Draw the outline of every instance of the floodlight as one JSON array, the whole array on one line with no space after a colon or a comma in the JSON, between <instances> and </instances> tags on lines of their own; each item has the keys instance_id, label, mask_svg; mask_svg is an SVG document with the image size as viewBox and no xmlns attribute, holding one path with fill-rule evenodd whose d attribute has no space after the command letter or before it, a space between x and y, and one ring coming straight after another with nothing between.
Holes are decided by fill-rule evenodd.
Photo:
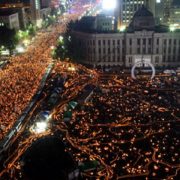
<instances>
[{"instance_id":1,"label":"floodlight","mask_svg":"<svg viewBox=\"0 0 180 180\"><path fill-rule=\"evenodd\" d=\"M173 25L169 25L171 26L169 27L171 32L174 32L176 29L177 28Z\"/></svg>"},{"instance_id":2,"label":"floodlight","mask_svg":"<svg viewBox=\"0 0 180 180\"><path fill-rule=\"evenodd\" d=\"M36 133L41 133L45 132L47 127L47 123L45 122L37 122L34 130Z\"/></svg>"},{"instance_id":3,"label":"floodlight","mask_svg":"<svg viewBox=\"0 0 180 180\"><path fill-rule=\"evenodd\" d=\"M112 10L116 8L116 0L103 0L102 5L103 9L108 10Z\"/></svg>"}]
</instances>

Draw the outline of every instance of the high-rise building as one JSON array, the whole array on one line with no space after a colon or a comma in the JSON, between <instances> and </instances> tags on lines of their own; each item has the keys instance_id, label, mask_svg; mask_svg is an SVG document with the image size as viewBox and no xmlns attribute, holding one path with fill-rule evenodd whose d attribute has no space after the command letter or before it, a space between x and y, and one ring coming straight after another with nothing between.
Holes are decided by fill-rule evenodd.
<instances>
[{"instance_id":1,"label":"high-rise building","mask_svg":"<svg viewBox=\"0 0 180 180\"><path fill-rule=\"evenodd\" d=\"M180 29L180 1L174 0L172 3L172 5L170 11L170 19L169 23L171 28L176 28Z\"/></svg>"},{"instance_id":2,"label":"high-rise building","mask_svg":"<svg viewBox=\"0 0 180 180\"><path fill-rule=\"evenodd\" d=\"M163 5L162 3L163 7L162 5L163 9L163 21L161 22L166 23L168 23L170 20L170 11L172 3L172 0L164 0L162 1Z\"/></svg>"},{"instance_id":3,"label":"high-rise building","mask_svg":"<svg viewBox=\"0 0 180 180\"><path fill-rule=\"evenodd\" d=\"M40 23L40 0L30 0L31 15L31 19L33 23L37 24L39 27Z\"/></svg>"},{"instance_id":4,"label":"high-rise building","mask_svg":"<svg viewBox=\"0 0 180 180\"><path fill-rule=\"evenodd\" d=\"M135 0L137 1L131 0L118 0L117 3L117 7L115 11L115 15L117 20L117 28L119 29L127 27L131 21L135 12L141 7L144 5L146 7L155 15L155 0Z\"/></svg>"},{"instance_id":5,"label":"high-rise building","mask_svg":"<svg viewBox=\"0 0 180 180\"><path fill-rule=\"evenodd\" d=\"M169 26L172 28L180 28L180 1L178 0L156 0L156 17L159 21L161 24Z\"/></svg>"},{"instance_id":6,"label":"high-rise building","mask_svg":"<svg viewBox=\"0 0 180 180\"><path fill-rule=\"evenodd\" d=\"M161 24L163 19L163 5L162 0L156 0L155 11L156 12L155 15L155 19L157 24Z\"/></svg>"}]
</instances>

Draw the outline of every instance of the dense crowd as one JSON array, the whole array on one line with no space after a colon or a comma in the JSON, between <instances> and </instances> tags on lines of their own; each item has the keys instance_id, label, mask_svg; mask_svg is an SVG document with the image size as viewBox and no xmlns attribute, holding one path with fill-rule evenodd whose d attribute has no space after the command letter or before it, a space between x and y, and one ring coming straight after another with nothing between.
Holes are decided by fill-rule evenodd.
<instances>
[{"instance_id":1,"label":"dense crowd","mask_svg":"<svg viewBox=\"0 0 180 180\"><path fill-rule=\"evenodd\" d=\"M79 16L85 9L82 8L82 10L70 15L66 14L64 21L60 24L57 23L49 27L49 31L42 33L38 33L34 41L31 46L27 50L27 52L22 55L19 55L10 59L10 62L4 69L0 70L0 139L4 138L3 137L12 126L27 106L34 94L37 92L39 85L48 65L51 61L51 55L52 49L55 45L60 33L66 32L66 27L69 21L77 19Z\"/></svg>"},{"instance_id":2,"label":"dense crowd","mask_svg":"<svg viewBox=\"0 0 180 180\"><path fill-rule=\"evenodd\" d=\"M178 158L178 142L179 144L178 135L174 130L174 126L178 125L177 117L175 117L173 113L180 113L175 97L173 92L159 91L153 89L154 82L137 82L129 78L120 78L112 76L108 79L101 79L99 82L99 87L97 87L89 102L77 107L73 114L73 118L68 125L67 129L68 133L66 136L65 142L69 142L73 146L69 148L69 150L78 162L86 162L90 160L96 160L100 163L100 167L86 173L85 172L85 177L90 176L94 178L98 178L117 179L126 176L132 177L136 175L145 176L149 178L167 178L173 174L173 168L170 167L178 168L180 162Z\"/></svg>"}]
</instances>

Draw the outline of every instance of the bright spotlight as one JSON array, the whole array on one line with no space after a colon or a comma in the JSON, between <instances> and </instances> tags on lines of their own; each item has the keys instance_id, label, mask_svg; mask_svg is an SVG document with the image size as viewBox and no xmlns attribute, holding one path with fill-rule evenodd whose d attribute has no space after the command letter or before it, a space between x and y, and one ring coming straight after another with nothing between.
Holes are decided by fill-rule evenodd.
<instances>
[{"instance_id":1,"label":"bright spotlight","mask_svg":"<svg viewBox=\"0 0 180 180\"><path fill-rule=\"evenodd\" d=\"M124 32L126 30L126 26L122 26L119 28L120 32Z\"/></svg>"},{"instance_id":2,"label":"bright spotlight","mask_svg":"<svg viewBox=\"0 0 180 180\"><path fill-rule=\"evenodd\" d=\"M45 122L37 122L33 130L35 133L41 133L45 132L47 127L47 123Z\"/></svg>"},{"instance_id":3,"label":"bright spotlight","mask_svg":"<svg viewBox=\"0 0 180 180\"><path fill-rule=\"evenodd\" d=\"M173 25L169 25L171 26L169 28L171 32L174 32L176 29L177 28Z\"/></svg>"},{"instance_id":4,"label":"bright spotlight","mask_svg":"<svg viewBox=\"0 0 180 180\"><path fill-rule=\"evenodd\" d=\"M102 6L104 8L102 9L111 10L116 8L116 0L103 0Z\"/></svg>"}]
</instances>

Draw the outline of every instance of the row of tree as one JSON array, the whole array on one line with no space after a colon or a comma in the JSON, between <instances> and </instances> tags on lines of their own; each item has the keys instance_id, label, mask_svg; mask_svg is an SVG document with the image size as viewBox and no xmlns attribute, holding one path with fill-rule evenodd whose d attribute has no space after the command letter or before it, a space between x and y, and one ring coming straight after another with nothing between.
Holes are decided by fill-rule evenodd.
<instances>
[{"instance_id":1,"label":"row of tree","mask_svg":"<svg viewBox=\"0 0 180 180\"><path fill-rule=\"evenodd\" d=\"M0 46L1 51L4 49L8 49L11 55L13 52L13 51L15 48L18 42L18 37L16 31L14 29L10 29L4 26L0 27Z\"/></svg>"},{"instance_id":2,"label":"row of tree","mask_svg":"<svg viewBox=\"0 0 180 180\"><path fill-rule=\"evenodd\" d=\"M75 28L77 22L75 22L71 21L67 26L67 30L66 33L61 36L60 37L58 41L57 46L53 51L53 58L56 59L64 60L69 59L72 61L76 61L80 60L83 53L82 54L82 49L79 48L81 47L77 47L76 41L72 33Z\"/></svg>"},{"instance_id":3,"label":"row of tree","mask_svg":"<svg viewBox=\"0 0 180 180\"><path fill-rule=\"evenodd\" d=\"M17 31L14 29L10 29L5 26L1 26L0 29L0 56L2 51L2 50L6 49L9 50L10 55L12 55L14 50L16 47L16 46L19 42L29 38L35 35L36 31L36 27L31 24L24 30L21 30Z\"/></svg>"}]
</instances>

